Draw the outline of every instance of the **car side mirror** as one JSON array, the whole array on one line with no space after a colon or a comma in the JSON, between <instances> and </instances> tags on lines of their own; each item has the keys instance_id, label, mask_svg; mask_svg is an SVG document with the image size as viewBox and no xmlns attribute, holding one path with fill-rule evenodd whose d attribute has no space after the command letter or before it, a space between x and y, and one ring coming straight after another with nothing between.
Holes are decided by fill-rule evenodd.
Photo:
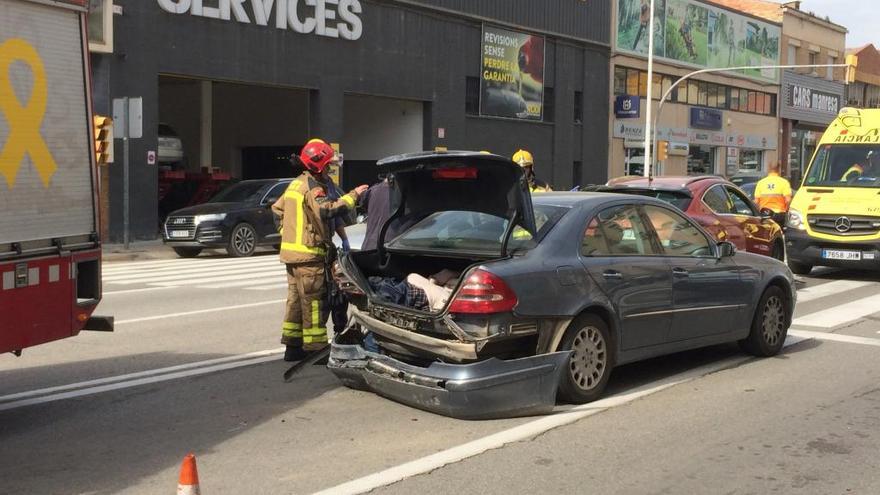
<instances>
[{"instance_id":1,"label":"car side mirror","mask_svg":"<svg viewBox=\"0 0 880 495\"><path fill-rule=\"evenodd\" d=\"M774 215L774 211L768 208L762 208L760 211L760 218L766 220L772 219Z\"/></svg>"},{"instance_id":2,"label":"car side mirror","mask_svg":"<svg viewBox=\"0 0 880 495\"><path fill-rule=\"evenodd\" d=\"M718 248L719 258L731 257L735 255L736 251L736 246L730 242L725 241L718 244Z\"/></svg>"}]
</instances>

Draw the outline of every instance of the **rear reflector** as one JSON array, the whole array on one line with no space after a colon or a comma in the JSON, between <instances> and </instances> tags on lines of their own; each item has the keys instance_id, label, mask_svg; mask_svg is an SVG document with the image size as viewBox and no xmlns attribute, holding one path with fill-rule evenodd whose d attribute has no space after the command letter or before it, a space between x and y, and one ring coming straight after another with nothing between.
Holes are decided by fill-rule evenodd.
<instances>
[{"instance_id":1,"label":"rear reflector","mask_svg":"<svg viewBox=\"0 0 880 495\"><path fill-rule=\"evenodd\" d=\"M434 170L432 175L433 179L450 179L452 180L477 179L477 168L467 167L465 168L447 168Z\"/></svg>"},{"instance_id":2,"label":"rear reflector","mask_svg":"<svg viewBox=\"0 0 880 495\"><path fill-rule=\"evenodd\" d=\"M448 311L454 313L487 314L505 312L512 310L518 302L516 295L501 278L485 270L477 269L471 273L463 283L462 287L453 300Z\"/></svg>"}]
</instances>

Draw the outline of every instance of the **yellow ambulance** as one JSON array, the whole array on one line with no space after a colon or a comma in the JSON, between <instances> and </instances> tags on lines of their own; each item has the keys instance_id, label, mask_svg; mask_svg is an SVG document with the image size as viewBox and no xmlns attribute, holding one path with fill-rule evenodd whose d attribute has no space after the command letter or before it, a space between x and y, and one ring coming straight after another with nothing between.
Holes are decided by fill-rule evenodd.
<instances>
[{"instance_id":1,"label":"yellow ambulance","mask_svg":"<svg viewBox=\"0 0 880 495\"><path fill-rule=\"evenodd\" d=\"M788 211L785 233L789 266L794 273L804 275L809 273L814 266L828 266L861 269L880 269L880 109L868 109L843 108L825 132Z\"/></svg>"}]
</instances>

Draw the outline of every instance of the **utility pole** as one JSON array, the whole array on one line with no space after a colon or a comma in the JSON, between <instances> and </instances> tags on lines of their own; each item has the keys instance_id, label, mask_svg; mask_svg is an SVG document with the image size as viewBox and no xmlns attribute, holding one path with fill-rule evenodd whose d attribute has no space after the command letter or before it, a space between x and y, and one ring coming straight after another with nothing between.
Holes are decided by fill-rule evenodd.
<instances>
[{"instance_id":1,"label":"utility pole","mask_svg":"<svg viewBox=\"0 0 880 495\"><path fill-rule=\"evenodd\" d=\"M645 129L644 144L645 156L643 168L644 176L650 178L653 176L652 155L653 148L651 146L654 135L654 131L652 127L653 70L654 48L654 14L655 0L650 0L649 15L648 52L647 87L646 120Z\"/></svg>"}]
</instances>

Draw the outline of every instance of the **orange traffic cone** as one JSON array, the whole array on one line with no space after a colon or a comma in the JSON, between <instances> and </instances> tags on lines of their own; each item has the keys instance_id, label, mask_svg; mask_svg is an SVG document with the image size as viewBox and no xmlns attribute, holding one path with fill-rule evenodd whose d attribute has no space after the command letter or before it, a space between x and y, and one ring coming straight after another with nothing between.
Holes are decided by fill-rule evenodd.
<instances>
[{"instance_id":1,"label":"orange traffic cone","mask_svg":"<svg viewBox=\"0 0 880 495\"><path fill-rule=\"evenodd\" d=\"M185 457L181 466L177 491L177 495L200 495L200 491L198 475L195 457L193 453L189 453Z\"/></svg>"}]
</instances>

